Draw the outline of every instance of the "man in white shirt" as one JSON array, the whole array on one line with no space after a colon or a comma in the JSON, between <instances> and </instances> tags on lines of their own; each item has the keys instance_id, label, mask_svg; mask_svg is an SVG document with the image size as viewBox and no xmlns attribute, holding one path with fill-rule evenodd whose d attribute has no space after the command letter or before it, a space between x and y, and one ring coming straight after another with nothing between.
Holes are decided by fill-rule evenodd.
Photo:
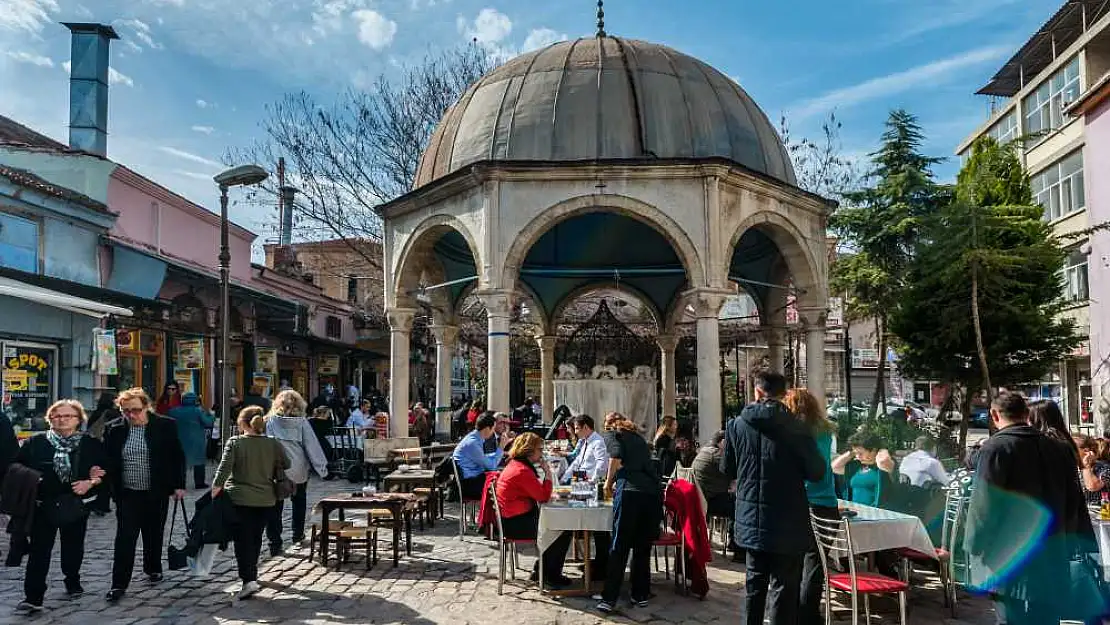
<instances>
[{"instance_id":1,"label":"man in white shirt","mask_svg":"<svg viewBox=\"0 0 1110 625\"><path fill-rule=\"evenodd\" d=\"M374 425L370 419L370 413L371 409L369 400L361 400L359 408L352 411L347 421L346 427L354 429L360 434L365 434L369 429L373 429Z\"/></svg>"},{"instance_id":2,"label":"man in white shirt","mask_svg":"<svg viewBox=\"0 0 1110 625\"><path fill-rule=\"evenodd\" d=\"M567 469L561 477L561 483L569 484L575 472L585 472L588 479L596 482L605 478L608 470L609 457L604 438L594 430L594 421L589 415L578 415L572 419L571 426L578 442L572 454L573 458Z\"/></svg>"},{"instance_id":3,"label":"man in white shirt","mask_svg":"<svg viewBox=\"0 0 1110 625\"><path fill-rule=\"evenodd\" d=\"M932 440L927 435L916 438L915 445L915 450L902 460L898 469L899 473L906 478L912 486L921 487L930 482L936 482L943 485L948 483L949 478L940 461L929 452L934 448Z\"/></svg>"}]
</instances>

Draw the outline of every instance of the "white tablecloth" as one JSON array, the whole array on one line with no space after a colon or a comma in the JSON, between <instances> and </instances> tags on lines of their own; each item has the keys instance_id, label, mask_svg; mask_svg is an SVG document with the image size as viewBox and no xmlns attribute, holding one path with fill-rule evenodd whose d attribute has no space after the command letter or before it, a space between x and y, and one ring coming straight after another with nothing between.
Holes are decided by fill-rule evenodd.
<instances>
[{"instance_id":1,"label":"white tablecloth","mask_svg":"<svg viewBox=\"0 0 1110 625\"><path fill-rule=\"evenodd\" d=\"M867 553L893 549L910 548L922 553L931 555L935 553L934 546L923 524L919 518L906 514L850 502L839 501L840 507L855 510L858 515L851 518L851 529L853 545L857 553Z\"/></svg>"},{"instance_id":2,"label":"white tablecloth","mask_svg":"<svg viewBox=\"0 0 1110 625\"><path fill-rule=\"evenodd\" d=\"M608 532L612 531L613 511L611 502L603 502L597 508L580 507L571 507L564 500L541 505L537 541L537 546L541 552L551 546L563 531L591 531Z\"/></svg>"},{"instance_id":3,"label":"white tablecloth","mask_svg":"<svg viewBox=\"0 0 1110 625\"><path fill-rule=\"evenodd\" d=\"M1103 570L1104 578L1110 581L1110 521L1100 520L1096 518L1093 521L1094 528L1100 551L1100 560Z\"/></svg>"}]
</instances>

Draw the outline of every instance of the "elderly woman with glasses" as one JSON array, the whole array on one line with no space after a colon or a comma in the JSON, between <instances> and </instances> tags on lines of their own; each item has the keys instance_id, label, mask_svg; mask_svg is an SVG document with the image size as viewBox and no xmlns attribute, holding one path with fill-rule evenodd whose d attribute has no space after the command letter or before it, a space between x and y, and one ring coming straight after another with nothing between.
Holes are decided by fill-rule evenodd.
<instances>
[{"instance_id":1,"label":"elderly woman with glasses","mask_svg":"<svg viewBox=\"0 0 1110 625\"><path fill-rule=\"evenodd\" d=\"M107 595L108 602L116 602L123 596L131 580L134 566L136 543L141 533L143 542L143 570L152 585L163 579L161 559L165 524L171 498L182 500L185 494L185 458L175 422L152 411L151 400L143 388L132 388L121 393L117 398L117 404L125 418L108 429L104 438L108 461L108 475L116 503L117 526L115 538L111 588Z\"/></svg>"},{"instance_id":2,"label":"elderly woman with glasses","mask_svg":"<svg viewBox=\"0 0 1110 625\"><path fill-rule=\"evenodd\" d=\"M105 473L101 467L104 463L103 448L99 441L82 433L79 428L86 420L84 408L75 400L63 399L50 406L45 414L50 428L45 435L31 437L18 452L16 462L40 473L34 521L30 535L30 548L24 583L25 598L17 607L18 611L32 613L42 609L55 537L60 535L61 551L60 557L66 592L71 598L83 594L80 576L87 525L87 513L83 502L95 497Z\"/></svg>"}]
</instances>

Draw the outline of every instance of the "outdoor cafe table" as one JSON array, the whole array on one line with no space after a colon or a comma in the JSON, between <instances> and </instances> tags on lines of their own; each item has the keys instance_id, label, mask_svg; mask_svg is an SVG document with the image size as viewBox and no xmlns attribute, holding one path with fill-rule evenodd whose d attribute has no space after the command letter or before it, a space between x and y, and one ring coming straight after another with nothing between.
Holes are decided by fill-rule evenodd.
<instances>
[{"instance_id":1,"label":"outdoor cafe table","mask_svg":"<svg viewBox=\"0 0 1110 625\"><path fill-rule=\"evenodd\" d=\"M383 478L384 489L388 492L412 492L414 488L426 488L430 490L428 505L430 506L429 525L433 527L435 518L439 512L438 508L440 491L440 487L436 482L435 471L430 469L398 469Z\"/></svg>"},{"instance_id":2,"label":"outdoor cafe table","mask_svg":"<svg viewBox=\"0 0 1110 625\"><path fill-rule=\"evenodd\" d=\"M907 548L935 557L934 546L921 520L914 516L861 504L840 500L839 508L854 510L858 514L850 519L853 546L856 553L866 553Z\"/></svg>"},{"instance_id":3,"label":"outdoor cafe table","mask_svg":"<svg viewBox=\"0 0 1110 625\"><path fill-rule=\"evenodd\" d=\"M613 510L611 501L599 502L598 507L572 507L566 500L553 500L541 505L537 539L537 547L540 552L546 551L559 537L563 531L584 532L584 587L550 592L552 596L579 596L592 594L592 573L590 567L590 532L612 532Z\"/></svg>"},{"instance_id":4,"label":"outdoor cafe table","mask_svg":"<svg viewBox=\"0 0 1110 625\"><path fill-rule=\"evenodd\" d=\"M321 559L322 565L327 566L330 534L327 530L332 512L339 510L339 521L344 520L344 513L348 510L368 510L382 509L390 511L392 518L393 552L393 566L397 567L399 560L400 537L403 531L406 537L406 555L412 555L411 513L417 500L415 495L408 493L377 493L357 496L359 494L347 494L328 496L320 500L317 505L321 513L321 527L325 529L319 533Z\"/></svg>"}]
</instances>

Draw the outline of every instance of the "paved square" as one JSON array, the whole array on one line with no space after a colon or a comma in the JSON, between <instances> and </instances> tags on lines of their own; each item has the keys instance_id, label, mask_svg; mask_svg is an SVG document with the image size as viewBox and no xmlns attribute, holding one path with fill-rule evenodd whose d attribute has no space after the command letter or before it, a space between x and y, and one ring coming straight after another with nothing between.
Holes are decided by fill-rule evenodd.
<instances>
[{"instance_id":1,"label":"paved square","mask_svg":"<svg viewBox=\"0 0 1110 625\"><path fill-rule=\"evenodd\" d=\"M264 589L254 600L235 602L232 594L239 589L232 549L218 555L210 579L192 578L187 571L167 571L165 580L156 586L147 584L138 565L135 580L121 603L111 606L102 598L109 586L115 516L91 517L83 574L86 595L73 601L65 598L56 547L45 611L32 617L14 614L14 607L22 598L23 568L0 568L0 623L71 624L178 624L301 623L314 625L381 624L587 624L607 622L592 609L595 602L584 598L555 600L541 595L527 581L528 571L519 571L516 582L507 582L503 596L496 595L497 544L470 534L463 542L457 539L457 505L447 504L448 520L422 532L414 528L413 554L392 569L384 534L377 565L367 572L360 551L346 565L325 569L308 559L308 545L273 558L264 555L259 577ZM738 623L742 598L743 568L717 555L709 570L711 592L704 601L677 595L661 571L653 576L654 600L649 608L622 607L623 613L608 620L620 623ZM935 577L925 576L911 594L910 622L916 625L951 624L994 624L994 617L988 602L963 596L957 620L946 617ZM313 481L309 486L310 503L328 494L356 489L344 481ZM894 602L875 600L872 607L882 615L873 623L898 623ZM531 553L522 549L521 566L531 570ZM202 492L190 491L190 504ZM577 574L572 564L567 566L568 575Z\"/></svg>"}]
</instances>

